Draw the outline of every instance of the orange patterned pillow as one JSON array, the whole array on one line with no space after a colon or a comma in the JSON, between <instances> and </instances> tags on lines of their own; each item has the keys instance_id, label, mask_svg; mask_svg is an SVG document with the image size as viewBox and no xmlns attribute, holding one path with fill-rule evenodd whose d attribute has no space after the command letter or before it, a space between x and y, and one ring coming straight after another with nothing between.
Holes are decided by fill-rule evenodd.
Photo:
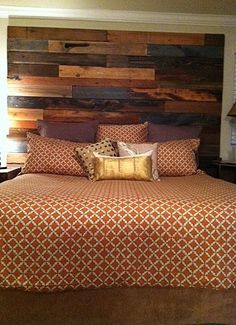
<instances>
[{"instance_id":1,"label":"orange patterned pillow","mask_svg":"<svg viewBox=\"0 0 236 325\"><path fill-rule=\"evenodd\" d=\"M146 122L143 124L117 125L116 123L115 125L109 124L102 124L98 125L96 139L96 141L101 141L107 138L108 138L112 141L118 141L132 143L140 143L147 142L148 124Z\"/></svg>"},{"instance_id":2,"label":"orange patterned pillow","mask_svg":"<svg viewBox=\"0 0 236 325\"><path fill-rule=\"evenodd\" d=\"M200 143L200 139L188 139L186 140L179 140L171 141L160 143L158 143L157 156L157 164L158 172L159 176L185 176L195 174L197 170L196 154Z\"/></svg>"},{"instance_id":3,"label":"orange patterned pillow","mask_svg":"<svg viewBox=\"0 0 236 325\"><path fill-rule=\"evenodd\" d=\"M27 133L28 147L28 152L27 156L26 161L22 169L22 174L33 173L49 173L67 175L85 176L86 175L83 169L78 162L77 157L75 150L79 146L85 147L88 144L80 144L73 142L51 138L44 137L31 133Z\"/></svg>"}]
</instances>

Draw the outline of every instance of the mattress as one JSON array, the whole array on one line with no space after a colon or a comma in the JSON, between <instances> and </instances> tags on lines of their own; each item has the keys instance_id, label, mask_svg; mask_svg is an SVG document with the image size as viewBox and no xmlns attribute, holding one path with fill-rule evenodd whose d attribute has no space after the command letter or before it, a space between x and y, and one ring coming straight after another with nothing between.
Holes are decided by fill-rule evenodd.
<instances>
[{"instance_id":1,"label":"mattress","mask_svg":"<svg viewBox=\"0 0 236 325\"><path fill-rule=\"evenodd\" d=\"M223 289L236 288L236 185L200 173L192 176L176 177L162 177L160 182L152 182L117 180L111 180L92 182L83 177L55 175L51 174L28 174L19 176L0 185L0 256L1 260L0 271L0 288L20 288L30 291L54 291L70 289L133 286L190 287Z\"/></svg>"}]
</instances>

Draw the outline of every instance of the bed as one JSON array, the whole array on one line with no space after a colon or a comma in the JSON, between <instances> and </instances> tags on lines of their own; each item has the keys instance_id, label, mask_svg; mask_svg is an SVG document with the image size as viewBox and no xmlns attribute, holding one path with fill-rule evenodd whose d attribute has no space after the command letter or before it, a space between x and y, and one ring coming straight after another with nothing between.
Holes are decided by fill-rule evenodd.
<instances>
[{"instance_id":1,"label":"bed","mask_svg":"<svg viewBox=\"0 0 236 325\"><path fill-rule=\"evenodd\" d=\"M185 176L160 176L160 181L144 181L112 179L93 181L84 176L39 172L24 173L11 180L0 185L1 244L0 297L2 303L1 316L5 322L20 319L22 323L38 323L53 324L57 318L59 323L66 324L69 318L71 324L168 324L213 323L235 324L236 314L235 294L236 282L236 185L210 177L198 169L194 174ZM30 138L39 141L42 149L42 139L35 135ZM49 303L51 312L44 312ZM34 309L27 307L30 301L33 305ZM44 163L43 158L38 165L42 167ZM39 318L38 310L44 311ZM61 149L59 157L64 153ZM60 168L59 164L52 168ZM58 152L57 146L54 157Z\"/></svg>"}]
</instances>

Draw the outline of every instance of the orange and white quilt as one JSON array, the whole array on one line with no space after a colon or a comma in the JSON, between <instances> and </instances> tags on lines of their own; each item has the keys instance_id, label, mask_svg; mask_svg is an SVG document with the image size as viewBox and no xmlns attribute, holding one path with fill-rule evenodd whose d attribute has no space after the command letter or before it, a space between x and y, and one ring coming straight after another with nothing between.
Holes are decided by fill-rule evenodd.
<instances>
[{"instance_id":1,"label":"orange and white quilt","mask_svg":"<svg viewBox=\"0 0 236 325\"><path fill-rule=\"evenodd\" d=\"M236 288L236 185L212 178L204 174L182 177L163 177L160 182L124 181L116 180L92 182L83 177L41 174L26 174L0 184L0 287L5 288L21 288L32 291L51 291L82 288L93 288L123 286L158 286L216 288Z\"/></svg>"}]
</instances>

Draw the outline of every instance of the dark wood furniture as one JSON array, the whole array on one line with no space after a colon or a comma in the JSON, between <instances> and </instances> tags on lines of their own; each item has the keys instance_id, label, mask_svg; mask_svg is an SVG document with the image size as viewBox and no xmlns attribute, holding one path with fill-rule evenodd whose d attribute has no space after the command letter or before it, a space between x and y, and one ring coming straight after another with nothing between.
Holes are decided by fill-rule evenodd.
<instances>
[{"instance_id":1,"label":"dark wood furniture","mask_svg":"<svg viewBox=\"0 0 236 325\"><path fill-rule=\"evenodd\" d=\"M8 180L12 179L17 176L20 172L21 171L21 167L19 166L6 166L8 167L4 169L0 169L0 183L5 181Z\"/></svg>"},{"instance_id":2,"label":"dark wood furniture","mask_svg":"<svg viewBox=\"0 0 236 325\"><path fill-rule=\"evenodd\" d=\"M216 177L236 184L236 161L230 160L214 160L212 164L216 169Z\"/></svg>"}]
</instances>

